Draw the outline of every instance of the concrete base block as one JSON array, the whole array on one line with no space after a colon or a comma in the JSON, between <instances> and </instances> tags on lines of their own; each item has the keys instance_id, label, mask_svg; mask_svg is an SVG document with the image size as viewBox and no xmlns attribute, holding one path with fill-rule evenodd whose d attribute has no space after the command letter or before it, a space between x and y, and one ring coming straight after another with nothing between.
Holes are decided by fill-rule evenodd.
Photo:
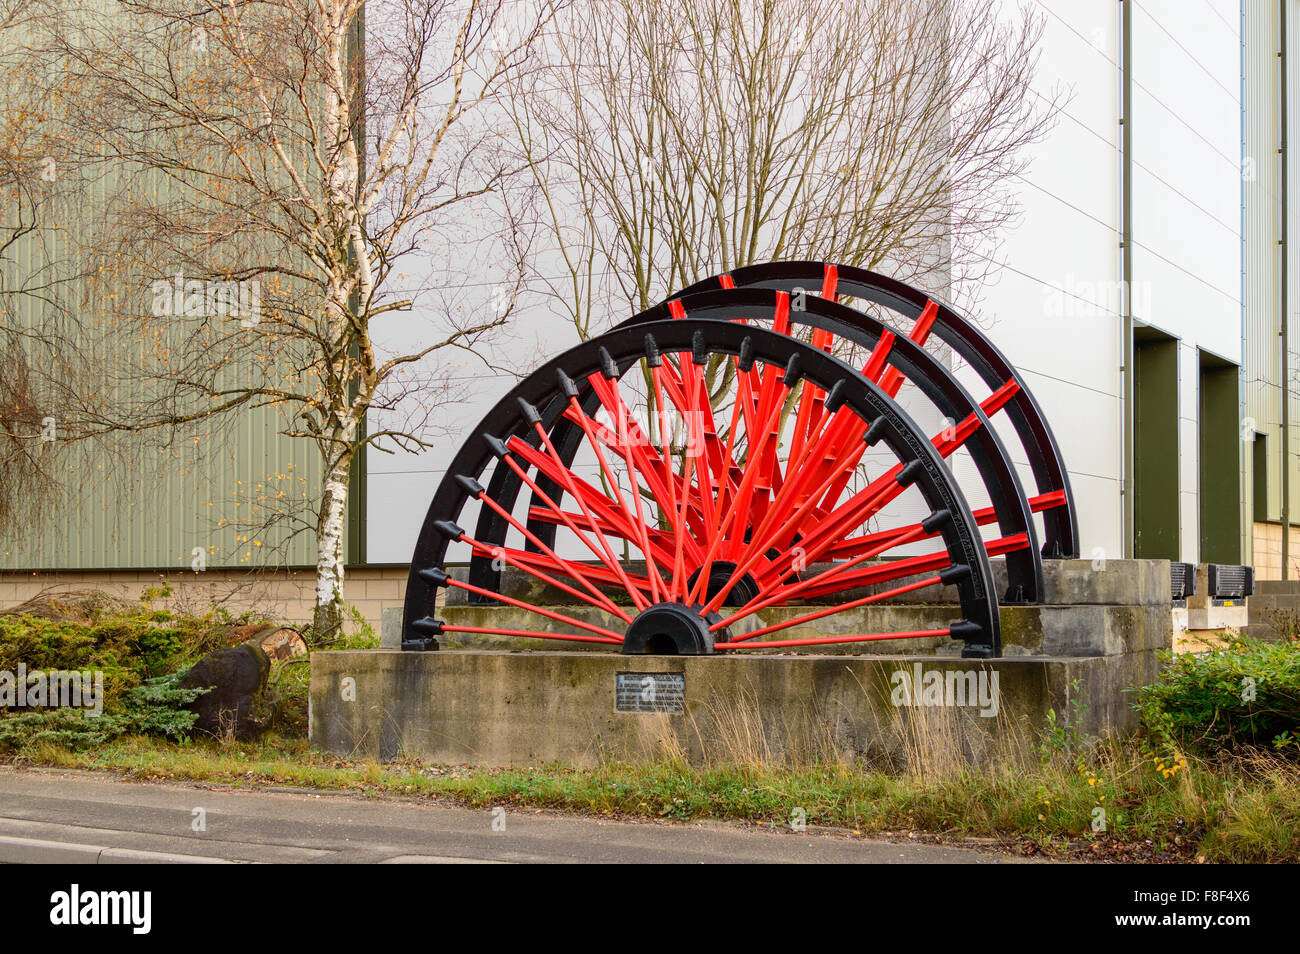
<instances>
[{"instance_id":1,"label":"concrete base block","mask_svg":"<svg viewBox=\"0 0 1300 954\"><path fill-rule=\"evenodd\" d=\"M1186 629L1195 630L1212 630L1225 631L1230 629L1239 630L1249 623L1247 600L1237 600L1233 606L1215 606L1212 601L1201 601L1201 605L1193 605L1192 598L1188 598Z\"/></svg>"},{"instance_id":2,"label":"concrete base block","mask_svg":"<svg viewBox=\"0 0 1300 954\"><path fill-rule=\"evenodd\" d=\"M682 756L694 763L759 759L798 765L826 758L897 765L916 752L977 763L1029 745L1050 708L1062 714L1080 693L1086 702L1081 730L1097 734L1124 732L1136 725L1128 688L1150 682L1158 666L1157 652L1148 650L1101 657L1012 657L984 662L940 657L785 655L631 657L613 653L452 651L409 653L382 651L317 652L312 658L310 734L314 747L334 754L388 758L412 754L441 763L512 767L554 762L591 767L604 760ZM626 674L621 704L615 696L619 674ZM680 676L680 696L669 681Z\"/></svg>"},{"instance_id":3,"label":"concrete base block","mask_svg":"<svg viewBox=\"0 0 1300 954\"><path fill-rule=\"evenodd\" d=\"M1103 605L1099 604L1002 606L1000 610L1004 655L1093 656L1171 648L1173 627L1168 603L1145 605ZM861 633L904 632L943 628L960 615L958 606L942 604L878 604L796 625L780 632L781 639L817 638ZM527 610L507 605L479 606L448 605L438 612L445 623L459 626L527 630L569 631ZM961 645L945 636L914 639L802 647L806 653L840 655L960 655ZM538 638L448 633L438 638L443 649L485 649L515 651L582 651L582 645ZM806 605L770 606L740 621L732 630L733 637L810 613L820 607ZM608 626L609 618L601 611L587 606L552 606L553 610L585 622ZM763 651L754 649L746 653L782 654L802 653L798 647ZM608 653L608 647L587 643L590 652Z\"/></svg>"},{"instance_id":4,"label":"concrete base block","mask_svg":"<svg viewBox=\"0 0 1300 954\"><path fill-rule=\"evenodd\" d=\"M399 606L385 608L382 612L380 648L386 650L400 650L402 641L402 629L404 618L404 608Z\"/></svg>"}]
</instances>

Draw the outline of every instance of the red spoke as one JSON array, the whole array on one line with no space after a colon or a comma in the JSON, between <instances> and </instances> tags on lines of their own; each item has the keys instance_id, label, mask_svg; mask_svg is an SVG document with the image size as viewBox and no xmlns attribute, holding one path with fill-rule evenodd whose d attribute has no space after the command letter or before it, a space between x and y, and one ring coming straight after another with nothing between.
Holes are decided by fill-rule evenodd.
<instances>
[{"instance_id":1,"label":"red spoke","mask_svg":"<svg viewBox=\"0 0 1300 954\"><path fill-rule=\"evenodd\" d=\"M938 584L942 579L938 576L932 576L918 581L865 597L833 606L784 621L763 627L738 637L733 638L732 642L737 643L753 639L765 634L796 626L846 610L876 603L889 598Z\"/></svg>"},{"instance_id":2,"label":"red spoke","mask_svg":"<svg viewBox=\"0 0 1300 954\"><path fill-rule=\"evenodd\" d=\"M564 465L563 460L554 447L546 430L539 421L534 421L534 429L546 449L547 453L554 462L562 484L573 497L583 513L598 542L612 563L621 566L617 557L609 546L608 540L598 527L596 520L586 502L584 494L577 490L577 478L568 467ZM589 492L602 498L602 504L608 506L608 495L600 494L588 484Z\"/></svg>"},{"instance_id":3,"label":"red spoke","mask_svg":"<svg viewBox=\"0 0 1300 954\"><path fill-rule=\"evenodd\" d=\"M828 547L832 546L835 540L854 527L862 525L873 515L902 493L905 488L897 481L904 468L902 464L897 464L822 518L818 523L818 529L805 536L800 542L808 562L815 562Z\"/></svg>"},{"instance_id":4,"label":"red spoke","mask_svg":"<svg viewBox=\"0 0 1300 954\"><path fill-rule=\"evenodd\" d=\"M593 636L557 634L546 632L485 627L465 626L442 624L441 632L455 632L477 634L485 634L570 641L621 645L623 639Z\"/></svg>"},{"instance_id":5,"label":"red spoke","mask_svg":"<svg viewBox=\"0 0 1300 954\"><path fill-rule=\"evenodd\" d=\"M662 382L662 363L653 366L651 375L657 415L660 440L660 456L663 462L664 482L669 491L667 510L673 515L670 522L675 540L675 549L669 588L669 599L675 602L681 581L681 558L683 539L686 535L683 524L679 522L677 510L676 476L673 469L671 439L667 432L666 410ZM661 500L659 509L662 514L665 509Z\"/></svg>"},{"instance_id":6,"label":"red spoke","mask_svg":"<svg viewBox=\"0 0 1300 954\"><path fill-rule=\"evenodd\" d=\"M566 624L621 642L623 637L608 629L521 601L501 593L489 590L447 576L446 585L491 598ZM479 547L484 545L471 540L467 535L462 535L461 539Z\"/></svg>"},{"instance_id":7,"label":"red spoke","mask_svg":"<svg viewBox=\"0 0 1300 954\"><path fill-rule=\"evenodd\" d=\"M631 584L618 561L613 556L606 546L599 548L590 541L585 533L564 513L550 496L545 493L507 453L502 459L542 502L554 512L561 520L587 547L592 553L622 579L629 595L641 610L649 605L642 594ZM512 437L508 448L517 452L522 448L534 451L516 437ZM604 543L604 538L598 531L597 536Z\"/></svg>"},{"instance_id":8,"label":"red spoke","mask_svg":"<svg viewBox=\"0 0 1300 954\"><path fill-rule=\"evenodd\" d=\"M714 648L720 650L778 648L819 645L842 644L884 640L923 638L942 636L951 636L951 628L933 630L926 630L877 634L810 638L802 639L761 641L757 643L739 643L735 642L717 643Z\"/></svg>"},{"instance_id":9,"label":"red spoke","mask_svg":"<svg viewBox=\"0 0 1300 954\"><path fill-rule=\"evenodd\" d=\"M835 583L809 587L801 592L801 598L808 599L865 585L887 581L926 572L940 570L950 565L950 558L945 551L893 560L874 566L839 575ZM1026 548L1030 545L1025 534L1019 534L986 543L986 550L989 556L996 556Z\"/></svg>"},{"instance_id":10,"label":"red spoke","mask_svg":"<svg viewBox=\"0 0 1300 954\"><path fill-rule=\"evenodd\" d=\"M733 571L724 589L728 589L745 575L759 560L766 559L766 552L774 545L788 538L793 539L793 529L816 505L821 495L836 477L836 469L830 469L820 483L791 511L790 502L798 499L816 472L813 468L802 468L782 488L764 520L752 534L745 552ZM815 459L823 450L824 445L831 439L831 428L823 430L807 455ZM769 527L781 512L786 515L774 530ZM849 450L841 450L835 459L850 454ZM841 406L832 417L832 420L846 409Z\"/></svg>"},{"instance_id":11,"label":"red spoke","mask_svg":"<svg viewBox=\"0 0 1300 954\"><path fill-rule=\"evenodd\" d=\"M645 557L653 602L659 602L662 582L656 562L651 554L647 528L643 515L638 488L633 477L629 478L632 483L631 493L635 502L635 514L628 508L617 477L608 463L595 432L595 424L582 408L575 397L570 397L570 408L575 420L583 430L596 456L603 471L618 497L619 506L629 526L640 531L640 539L633 538ZM631 470L632 464L627 460L627 465Z\"/></svg>"},{"instance_id":12,"label":"red spoke","mask_svg":"<svg viewBox=\"0 0 1300 954\"><path fill-rule=\"evenodd\" d=\"M919 526L914 533L901 535L896 541L868 551L844 563L831 568L805 581L796 582L781 588L765 597L761 595L747 603L730 616L712 625L709 629L716 631L769 605L779 599L786 599L809 587L825 581L829 577L834 576L847 570L853 566L879 555L887 550L917 538L926 531ZM707 606L704 612L716 612L726 592L722 592Z\"/></svg>"},{"instance_id":13,"label":"red spoke","mask_svg":"<svg viewBox=\"0 0 1300 954\"><path fill-rule=\"evenodd\" d=\"M795 431L788 460L798 461L803 459L803 448L819 428L823 411L825 391L810 382L804 381L799 410L796 419ZM823 299L835 301L839 270L833 265L827 265L824 270L823 282L820 295ZM813 328L812 345L830 354L834 341L834 333L822 328Z\"/></svg>"},{"instance_id":14,"label":"red spoke","mask_svg":"<svg viewBox=\"0 0 1300 954\"><path fill-rule=\"evenodd\" d=\"M491 553L496 554L508 554L515 563L521 564L520 568L536 576L542 567L562 575L566 573L564 567L542 554L510 548L493 547ZM600 564L584 564L584 575L604 585L622 588L622 578ZM627 573L628 577L637 588L644 592L649 590L649 581L635 574Z\"/></svg>"},{"instance_id":15,"label":"red spoke","mask_svg":"<svg viewBox=\"0 0 1300 954\"><path fill-rule=\"evenodd\" d=\"M770 420L759 430L757 442L748 447L747 464L736 501L728 510L719 535L710 544L703 565L707 568L702 571L690 596L690 602L697 602L706 591L709 571L714 560L718 546L724 535L729 542L735 536L725 532L731 527L741 527L744 516L748 516L748 502L752 486L758 475L758 469L752 465L761 453L768 438ZM782 404L778 401L770 414L772 420L780 413ZM713 598L719 601L727 595L724 588ZM743 545L743 528L739 534ZM788 385L782 385L788 393ZM705 612L713 611L706 608Z\"/></svg>"},{"instance_id":16,"label":"red spoke","mask_svg":"<svg viewBox=\"0 0 1300 954\"><path fill-rule=\"evenodd\" d=\"M932 301L928 301L909 334L910 339L919 345L924 345L929 335L938 314L938 305ZM892 398L896 397L904 381L903 375L895 367L891 367L884 372L879 381L881 388Z\"/></svg>"},{"instance_id":17,"label":"red spoke","mask_svg":"<svg viewBox=\"0 0 1300 954\"><path fill-rule=\"evenodd\" d=\"M567 574L584 586L597 599L592 605L597 605L619 616L627 622L631 623L631 617L619 608L575 567L557 554L543 541L517 520L497 502L484 491L480 491L476 499L487 505L511 526L564 567ZM553 579L548 581L589 602L593 601ZM518 567L528 573L525 567Z\"/></svg>"},{"instance_id":18,"label":"red spoke","mask_svg":"<svg viewBox=\"0 0 1300 954\"><path fill-rule=\"evenodd\" d=\"M634 497L640 506L638 477L644 479L652 496L655 500L675 499L676 486L681 481L671 470L670 462L662 459L647 436L639 428L625 404L616 383L612 387L599 374L593 374L589 379L608 410L620 421L619 434L621 447L628 469ZM698 557L699 546L688 533L683 539L693 559ZM669 475L666 484L658 472Z\"/></svg>"},{"instance_id":19,"label":"red spoke","mask_svg":"<svg viewBox=\"0 0 1300 954\"><path fill-rule=\"evenodd\" d=\"M723 529L721 516L724 511L723 501L724 499L723 488L720 481L711 515L711 528L706 537L706 554L701 564L695 586L691 587L685 602L694 605L701 599L701 594L706 593L708 583L716 553L723 538ZM732 444L738 421L739 403L733 405L733 411L726 460L731 461ZM730 513L730 503L731 493L728 486L726 511Z\"/></svg>"},{"instance_id":20,"label":"red spoke","mask_svg":"<svg viewBox=\"0 0 1300 954\"><path fill-rule=\"evenodd\" d=\"M991 417L998 412L1013 398L1022 391L1019 385L1015 380L1009 380L981 402L981 408L987 417Z\"/></svg>"},{"instance_id":21,"label":"red spoke","mask_svg":"<svg viewBox=\"0 0 1300 954\"><path fill-rule=\"evenodd\" d=\"M774 410L782 409L789 392L789 388L781 389L782 372L779 366L769 364L765 369L758 407L757 420L768 422L770 433L757 462L759 466L758 479L755 483L754 517L761 519L766 513L769 498L773 491L780 487L783 479L777 456L781 423L780 415L772 416ZM783 292L777 294L773 330L787 336L790 331L789 306L789 295ZM774 401L779 407L773 407Z\"/></svg>"}]
</instances>

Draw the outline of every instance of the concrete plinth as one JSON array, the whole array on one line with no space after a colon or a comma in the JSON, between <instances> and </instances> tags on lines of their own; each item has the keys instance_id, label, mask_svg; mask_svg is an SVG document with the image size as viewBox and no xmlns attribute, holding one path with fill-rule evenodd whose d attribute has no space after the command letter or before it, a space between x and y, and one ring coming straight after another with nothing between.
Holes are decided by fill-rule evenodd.
<instances>
[{"instance_id":1,"label":"concrete plinth","mask_svg":"<svg viewBox=\"0 0 1300 954\"><path fill-rule=\"evenodd\" d=\"M1125 731L1135 723L1127 688L1151 680L1156 669L1154 653L1082 658L1013 657L985 662L948 658L810 656L631 657L607 653L563 653L342 651L314 654L311 685L311 742L329 753L387 758L412 754L441 763L512 766L557 762L589 767L605 759L640 759L678 753L694 763L762 759L793 764L825 759L898 761L909 747L943 743L974 763L1025 740L1023 729L1042 726L1049 708L1065 714L1073 697L1086 701L1081 731L1098 734ZM677 700L647 677L662 673L683 677L680 711L618 711L615 686L620 672L645 689L631 703L644 709L674 708Z\"/></svg>"},{"instance_id":2,"label":"concrete plinth","mask_svg":"<svg viewBox=\"0 0 1300 954\"><path fill-rule=\"evenodd\" d=\"M912 640L765 650L697 657L623 655L598 645L585 652L571 644L546 639L444 633L437 652L363 651L314 653L312 660L310 739L315 747L334 753L390 758L407 753L440 762L509 766L554 761L589 767L606 758L640 759L672 754L696 763L754 760L800 764L824 758L897 762L917 755L977 762L1026 743L1054 709L1059 720L1084 701L1080 732L1098 734L1128 731L1136 722L1129 690L1155 679L1161 651L1172 648L1169 565L1166 561L1068 561L1047 562L1045 602L1001 607L1004 658L989 661L961 660L960 645L943 636ZM943 628L960 613L940 592L935 603L889 601L830 615L779 631L783 639ZM466 626L563 632L563 627L513 605L471 605L454 589L438 612L444 622ZM609 619L519 574L504 574L500 591L596 624ZM735 635L810 613L818 606L794 605L765 608L734 627ZM393 617L386 628L385 646L397 642L400 621Z\"/></svg>"}]
</instances>

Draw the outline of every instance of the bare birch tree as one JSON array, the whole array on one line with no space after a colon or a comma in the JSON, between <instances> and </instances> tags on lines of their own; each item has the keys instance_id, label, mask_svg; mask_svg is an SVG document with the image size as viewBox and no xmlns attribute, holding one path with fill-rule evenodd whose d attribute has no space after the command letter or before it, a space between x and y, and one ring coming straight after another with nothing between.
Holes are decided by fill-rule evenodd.
<instances>
[{"instance_id":1,"label":"bare birch tree","mask_svg":"<svg viewBox=\"0 0 1300 954\"><path fill-rule=\"evenodd\" d=\"M547 68L517 78L513 114L519 147L540 189L539 215L553 247L536 277L583 337L708 275L767 260L808 258L882 269L939 294L991 267L999 230L1018 213L1010 189L1025 166L1024 148L1041 138L1054 120L1054 103L1029 94L1043 18L1026 11L1001 19L998 4L941 0L581 0L557 21L547 41Z\"/></svg>"},{"instance_id":2,"label":"bare birch tree","mask_svg":"<svg viewBox=\"0 0 1300 954\"><path fill-rule=\"evenodd\" d=\"M481 108L507 80L524 68L537 32L556 4L534 4L527 20L506 0L210 0L123 0L115 5L77 0L50 7L45 53L77 91L67 121L81 162L103 166L103 198L82 248L90 302L84 312L103 322L104 372L96 387L67 388L58 398L67 439L119 433L168 435L260 408L278 409L286 436L311 441L319 449L322 477L313 508L317 550L314 628L332 633L342 624L344 528L349 479L362 446L388 452L424 448L432 410L443 397L435 358L450 349L469 348L508 318L517 297L524 251L502 191L511 169ZM433 248L459 241L489 243L505 256L508 294L488 308L459 294L454 273L411 288L422 268L443 263ZM395 347L414 306L433 312L418 346ZM367 431L367 412L386 408L398 413L391 424Z\"/></svg>"},{"instance_id":3,"label":"bare birch tree","mask_svg":"<svg viewBox=\"0 0 1300 954\"><path fill-rule=\"evenodd\" d=\"M53 374L63 374L66 365L40 375L32 367L34 349L17 316L30 305L59 305L62 279L46 238L57 231L70 197L55 156L63 154L52 118L59 108L58 84L49 82L28 52L28 43L42 11L38 0L0 0L0 69L7 81L0 89L0 543L11 548L50 516L56 488L53 460L55 445L43 383Z\"/></svg>"}]
</instances>

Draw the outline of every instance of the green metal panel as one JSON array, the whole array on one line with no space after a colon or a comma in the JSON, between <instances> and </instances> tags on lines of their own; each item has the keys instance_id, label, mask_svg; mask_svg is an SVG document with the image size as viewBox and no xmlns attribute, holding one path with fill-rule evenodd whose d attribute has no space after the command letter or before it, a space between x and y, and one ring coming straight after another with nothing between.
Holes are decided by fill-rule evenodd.
<instances>
[{"instance_id":1,"label":"green metal panel","mask_svg":"<svg viewBox=\"0 0 1300 954\"><path fill-rule=\"evenodd\" d=\"M258 498L314 502L322 484L318 450L312 442L280 435L288 422L282 409L263 408L179 435L169 447L137 445L121 456L107 454L84 461L73 455L61 474L57 499L48 501L49 522L38 534L3 527L0 570L135 569L189 571L197 549L203 553L208 567L309 566L315 563L315 539L309 528L284 524L260 533L240 525ZM38 297L9 296L9 321L35 329L65 318L78 323L90 348L103 348L104 360L129 345L104 333L104 311L125 301L148 301L148 287L129 282L109 287L72 284L63 289L62 300L71 303L66 314ZM125 177L108 172L99 176L88 191L38 232L9 249L3 264L5 287L70 257L71 236L85 234L108 198L126 183ZM59 407L48 407L44 412L59 422ZM174 335L186 334L179 320Z\"/></svg>"},{"instance_id":2,"label":"green metal panel","mask_svg":"<svg viewBox=\"0 0 1300 954\"><path fill-rule=\"evenodd\" d=\"M1254 519L1280 520L1281 496L1281 357L1279 343L1281 303L1280 235L1281 219L1278 199L1280 126L1279 117L1280 102L1278 52L1279 8L1275 2L1245 3L1243 25L1243 104L1244 300L1243 381L1245 426L1264 434L1262 453L1266 455L1267 480L1257 481L1265 496L1254 503Z\"/></svg>"},{"instance_id":3,"label":"green metal panel","mask_svg":"<svg viewBox=\"0 0 1300 954\"><path fill-rule=\"evenodd\" d=\"M1252 443L1252 502L1253 520L1257 522L1268 521L1269 478L1267 436L1257 432Z\"/></svg>"},{"instance_id":4,"label":"green metal panel","mask_svg":"<svg viewBox=\"0 0 1300 954\"><path fill-rule=\"evenodd\" d=\"M1179 472L1178 395L1178 344L1176 339L1161 336L1139 337L1135 344L1134 393L1134 437L1135 451L1134 474L1135 557L1177 560L1179 556Z\"/></svg>"},{"instance_id":5,"label":"green metal panel","mask_svg":"<svg viewBox=\"0 0 1300 954\"><path fill-rule=\"evenodd\" d=\"M1241 550L1240 515L1240 434L1238 428L1239 371L1237 367L1215 359L1202 352L1200 356L1199 419L1199 500L1200 561L1231 564L1240 563Z\"/></svg>"}]
</instances>

